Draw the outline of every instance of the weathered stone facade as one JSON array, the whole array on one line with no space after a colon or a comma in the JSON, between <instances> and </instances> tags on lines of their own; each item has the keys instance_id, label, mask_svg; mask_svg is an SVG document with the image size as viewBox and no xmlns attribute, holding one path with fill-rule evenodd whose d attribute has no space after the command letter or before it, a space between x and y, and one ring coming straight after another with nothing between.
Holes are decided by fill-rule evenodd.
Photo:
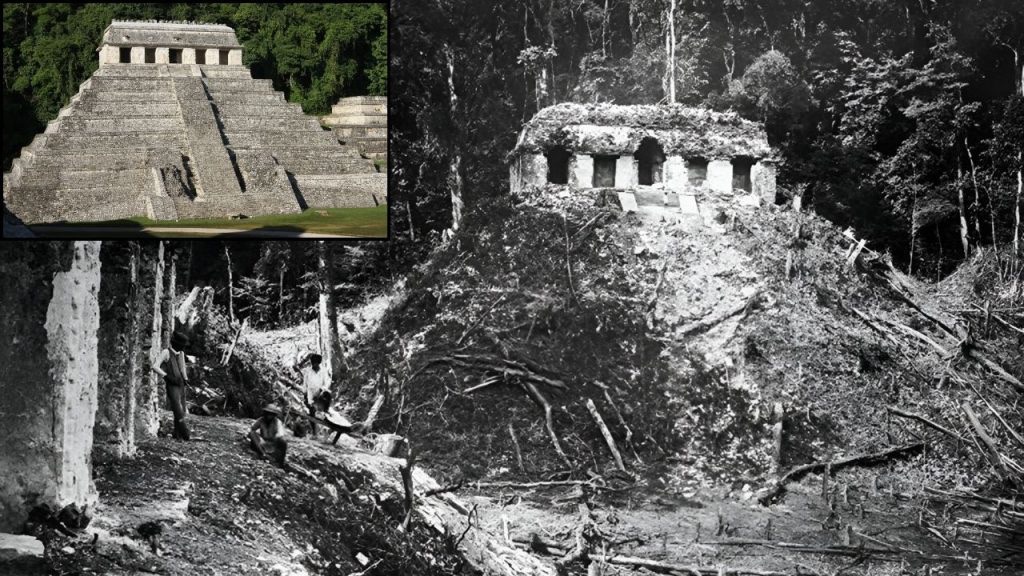
<instances>
[{"instance_id":1,"label":"weathered stone facade","mask_svg":"<svg viewBox=\"0 0 1024 576\"><path fill-rule=\"evenodd\" d=\"M0 421L0 437L5 439L0 455L0 531L19 530L32 506L46 504L56 509L72 503L82 506L95 501L96 496L91 475L91 457L94 417L97 408L100 242L50 242L46 243L0 243L0 314L5 333L6 344L0 347L0 390L4 416Z\"/></svg>"},{"instance_id":2,"label":"weathered stone facade","mask_svg":"<svg viewBox=\"0 0 1024 576\"><path fill-rule=\"evenodd\" d=\"M694 196L707 193L755 196L758 202L775 202L776 155L768 143L766 133L760 124L740 119L737 115L689 108L679 105L640 106L586 105L565 103L540 110L525 126L511 155L510 179L512 191L517 193L531 186L561 185L570 189L615 188L634 194L640 206L645 202L681 207L694 204Z\"/></svg>"},{"instance_id":3,"label":"weathered stone facade","mask_svg":"<svg viewBox=\"0 0 1024 576\"><path fill-rule=\"evenodd\" d=\"M4 198L7 209L27 224L118 219L145 215L155 219L169 219L297 212L306 207L373 206L375 201L386 202L387 179L355 146L343 145L297 105L286 102L281 92L275 92L269 80L255 80L241 63L242 49L230 28L220 25L135 22L114 22L104 34L104 43L99 49L100 67L51 123L21 154L4 177Z\"/></svg>"},{"instance_id":4,"label":"weathered stone facade","mask_svg":"<svg viewBox=\"0 0 1024 576\"><path fill-rule=\"evenodd\" d=\"M332 108L332 113L321 118L322 124L331 128L343 143L355 146L367 157L377 159L387 159L387 98L383 96L359 96L342 98Z\"/></svg>"}]
</instances>

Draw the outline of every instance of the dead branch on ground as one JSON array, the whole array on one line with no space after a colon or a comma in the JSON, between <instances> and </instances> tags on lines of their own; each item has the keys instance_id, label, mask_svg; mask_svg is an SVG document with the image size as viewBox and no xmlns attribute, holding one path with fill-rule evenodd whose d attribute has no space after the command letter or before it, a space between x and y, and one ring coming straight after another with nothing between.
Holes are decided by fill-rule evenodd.
<instances>
[{"instance_id":1,"label":"dead branch on ground","mask_svg":"<svg viewBox=\"0 0 1024 576\"><path fill-rule=\"evenodd\" d=\"M610 451L612 454L617 466L623 472L627 472L623 462L622 457L611 433L600 414L593 400L588 398L586 402L586 406L591 415L598 426Z\"/></svg>"},{"instance_id":2,"label":"dead branch on ground","mask_svg":"<svg viewBox=\"0 0 1024 576\"><path fill-rule=\"evenodd\" d=\"M948 429L921 415L904 411L894 406L888 406L887 410L891 413L898 416L918 421L933 429L962 442L966 440L958 434Z\"/></svg>"},{"instance_id":3,"label":"dead branch on ground","mask_svg":"<svg viewBox=\"0 0 1024 576\"><path fill-rule=\"evenodd\" d=\"M975 433L985 446L988 458L994 468L1001 479L1005 480L1013 477L1003 461L1002 455L997 448L994 441L984 428L971 408L966 402L962 402L960 407L967 417L968 422Z\"/></svg>"},{"instance_id":4,"label":"dead branch on ground","mask_svg":"<svg viewBox=\"0 0 1024 576\"><path fill-rule=\"evenodd\" d=\"M798 479L811 472L826 471L830 473L840 469L856 465L866 465L875 464L886 461L894 457L901 456L921 450L926 445L923 441L878 452L863 454L832 461L821 461L795 467L776 481L769 485L757 499L763 505L767 505L785 490L785 485L789 482Z\"/></svg>"},{"instance_id":5,"label":"dead branch on ground","mask_svg":"<svg viewBox=\"0 0 1024 576\"><path fill-rule=\"evenodd\" d=\"M533 383L529 381L525 381L521 384L527 392L541 407L544 411L545 417L545 425L556 451L568 468L572 469L573 467L562 447L559 439L554 429L552 412L552 408L550 404Z\"/></svg>"},{"instance_id":6,"label":"dead branch on ground","mask_svg":"<svg viewBox=\"0 0 1024 576\"><path fill-rule=\"evenodd\" d=\"M746 314L751 309L757 305L761 295L760 290L745 301L726 310L716 315L710 315L700 320L688 324L676 330L678 334L683 336L708 330L720 323L738 314Z\"/></svg>"}]
</instances>

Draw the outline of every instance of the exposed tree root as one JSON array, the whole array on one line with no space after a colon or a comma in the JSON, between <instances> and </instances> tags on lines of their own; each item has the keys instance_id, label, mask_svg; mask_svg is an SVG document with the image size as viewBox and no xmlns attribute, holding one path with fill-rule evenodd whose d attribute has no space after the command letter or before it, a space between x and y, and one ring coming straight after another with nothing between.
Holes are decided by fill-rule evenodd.
<instances>
[{"instance_id":1,"label":"exposed tree root","mask_svg":"<svg viewBox=\"0 0 1024 576\"><path fill-rule=\"evenodd\" d=\"M562 447L559 439L554 429L551 405L532 382L525 380L522 384L524 388L542 408L545 414L545 425L556 451L567 467L571 469L573 467Z\"/></svg>"},{"instance_id":2,"label":"exposed tree root","mask_svg":"<svg viewBox=\"0 0 1024 576\"><path fill-rule=\"evenodd\" d=\"M964 442L965 440L962 436L948 429L921 415L904 411L894 406L886 407L890 413L906 418L918 421L933 429L951 437L959 441Z\"/></svg>"}]
</instances>

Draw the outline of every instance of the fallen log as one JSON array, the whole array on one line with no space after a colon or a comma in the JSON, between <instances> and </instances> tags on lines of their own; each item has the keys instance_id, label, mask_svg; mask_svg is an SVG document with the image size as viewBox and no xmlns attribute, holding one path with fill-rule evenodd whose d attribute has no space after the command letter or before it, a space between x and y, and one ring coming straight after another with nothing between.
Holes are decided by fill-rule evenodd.
<instances>
[{"instance_id":1,"label":"fallen log","mask_svg":"<svg viewBox=\"0 0 1024 576\"><path fill-rule=\"evenodd\" d=\"M587 408L600 430L609 449L612 454L617 466L623 472L627 472L623 460L611 433L600 414L593 400L588 398L586 402Z\"/></svg>"},{"instance_id":2,"label":"fallen log","mask_svg":"<svg viewBox=\"0 0 1024 576\"><path fill-rule=\"evenodd\" d=\"M1008 479L1013 477L1002 460L1002 456L995 445L994 441L984 428L971 408L966 402L962 402L960 407L967 417L968 422L975 433L985 446L988 458L994 468L1001 479Z\"/></svg>"},{"instance_id":3,"label":"fallen log","mask_svg":"<svg viewBox=\"0 0 1024 576\"><path fill-rule=\"evenodd\" d=\"M755 292L750 298L716 315L709 316L697 321L692 322L676 330L677 334L683 336L705 331L726 320L741 313L745 314L756 305L760 297L760 292Z\"/></svg>"},{"instance_id":4,"label":"fallen log","mask_svg":"<svg viewBox=\"0 0 1024 576\"><path fill-rule=\"evenodd\" d=\"M831 473L840 469L856 465L874 464L882 462L894 457L906 455L923 449L926 444L925 442L918 442L878 452L863 454L832 461L821 461L795 467L764 489L757 500L763 505L767 505L785 490L785 485L789 482L800 478L809 473L827 470Z\"/></svg>"},{"instance_id":5,"label":"fallen log","mask_svg":"<svg viewBox=\"0 0 1024 576\"><path fill-rule=\"evenodd\" d=\"M527 393L540 405L544 412L545 416L545 425L557 453L568 468L572 469L573 467L562 447L559 439L554 429L552 412L552 408L550 404L531 381L525 381L522 384Z\"/></svg>"},{"instance_id":6,"label":"fallen log","mask_svg":"<svg viewBox=\"0 0 1024 576\"><path fill-rule=\"evenodd\" d=\"M965 443L966 440L958 434L920 415L904 411L894 406L888 406L887 409L892 414L920 422L933 429Z\"/></svg>"},{"instance_id":7,"label":"fallen log","mask_svg":"<svg viewBox=\"0 0 1024 576\"><path fill-rule=\"evenodd\" d=\"M229 362L238 341L241 335L247 326L248 318L246 318L238 329L230 345L227 349L224 356L221 361L221 366L226 366Z\"/></svg>"}]
</instances>

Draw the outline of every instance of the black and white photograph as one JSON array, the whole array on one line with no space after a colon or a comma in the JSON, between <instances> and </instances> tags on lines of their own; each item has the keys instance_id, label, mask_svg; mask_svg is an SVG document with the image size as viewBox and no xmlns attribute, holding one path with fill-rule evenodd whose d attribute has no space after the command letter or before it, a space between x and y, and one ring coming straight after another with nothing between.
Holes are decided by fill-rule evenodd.
<instances>
[{"instance_id":1,"label":"black and white photograph","mask_svg":"<svg viewBox=\"0 0 1024 576\"><path fill-rule=\"evenodd\" d=\"M1005 0L393 0L386 4L4 4L4 240L0 244L0 570L1 575L548 576L1016 576L1024 568L1024 2ZM163 220L146 214L161 207L177 211Z\"/></svg>"}]
</instances>

